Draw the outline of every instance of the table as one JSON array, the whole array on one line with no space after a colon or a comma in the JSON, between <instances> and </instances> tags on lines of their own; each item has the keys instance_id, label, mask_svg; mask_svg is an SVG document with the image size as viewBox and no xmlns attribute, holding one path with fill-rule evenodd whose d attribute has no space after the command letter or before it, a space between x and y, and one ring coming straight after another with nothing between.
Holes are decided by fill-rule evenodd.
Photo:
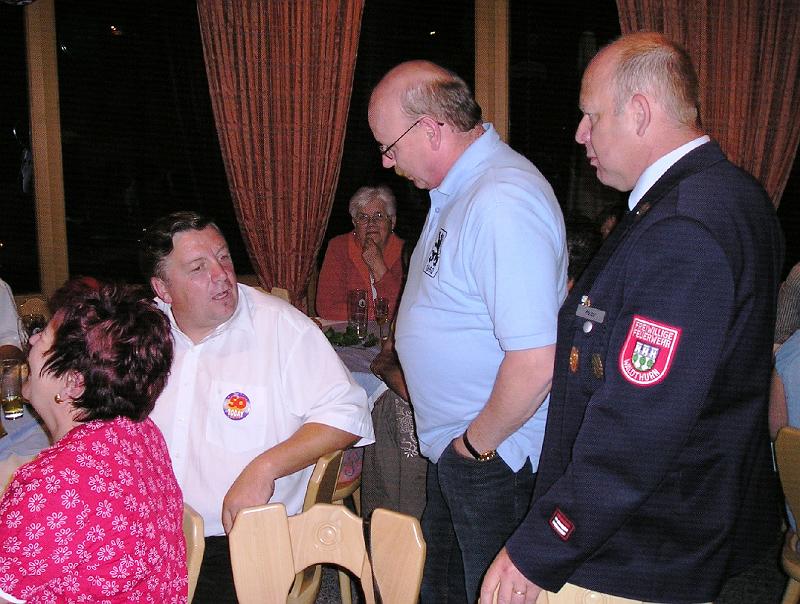
<instances>
[{"instance_id":1,"label":"table","mask_svg":"<svg viewBox=\"0 0 800 604\"><path fill-rule=\"evenodd\" d=\"M6 437L0 438L0 490L4 489L16 469L20 466L34 458L43 449L50 445L49 437L41 421L30 406L26 405L22 417L15 420L2 419L2 423L7 433Z\"/></svg>"},{"instance_id":2,"label":"table","mask_svg":"<svg viewBox=\"0 0 800 604\"><path fill-rule=\"evenodd\" d=\"M355 381L366 391L371 411L375 401L381 394L387 390L387 385L370 371L370 364L380 351L380 343L370 347L359 345L344 347L334 346L334 350L350 371ZM378 327L376 322L370 321L368 325L368 332L378 334ZM347 323L327 323L337 331L343 331Z\"/></svg>"},{"instance_id":3,"label":"table","mask_svg":"<svg viewBox=\"0 0 800 604\"><path fill-rule=\"evenodd\" d=\"M428 461L419 455L419 446L414 427L413 413L408 402L390 391L376 408L375 402L388 391L388 387L370 371L370 364L380 350L380 345L367 348L358 345L349 347L334 347L338 355L351 372L356 382L364 388L367 394L374 427L375 443L367 446L345 449L340 480L351 480L361 475L360 495L361 509L366 516L378 507L394 510L420 519L426 503L425 489ZM346 323L327 323L324 327L331 326L339 332L346 328ZM371 321L367 331L377 334L377 324Z\"/></svg>"},{"instance_id":4,"label":"table","mask_svg":"<svg viewBox=\"0 0 800 604\"><path fill-rule=\"evenodd\" d=\"M374 358L380 351L380 343L370 347L359 345L345 347L339 346L332 346L349 371L354 379L366 391L370 412L372 413L375 401L388 389L384 382L371 372L370 365ZM362 476L362 471L365 446L347 448L344 452L338 481L339 485L351 482ZM329 326L338 331L343 331L348 323L334 323L330 321L326 321L325 329ZM373 321L368 323L368 333L377 333L377 323Z\"/></svg>"}]
</instances>

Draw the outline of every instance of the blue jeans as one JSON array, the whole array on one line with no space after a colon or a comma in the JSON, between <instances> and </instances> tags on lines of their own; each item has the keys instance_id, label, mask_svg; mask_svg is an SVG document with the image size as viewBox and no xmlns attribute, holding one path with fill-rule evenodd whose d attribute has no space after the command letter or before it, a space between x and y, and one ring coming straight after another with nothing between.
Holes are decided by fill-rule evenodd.
<instances>
[{"instance_id":1,"label":"blue jeans","mask_svg":"<svg viewBox=\"0 0 800 604\"><path fill-rule=\"evenodd\" d=\"M420 599L421 604L463 603L476 601L483 575L508 538L526 515L529 507L536 477L531 468L530 460L515 474L499 456L487 463L465 458L456 452L451 443L436 464L429 464L427 479L427 502L421 522L427 546L427 552Z\"/></svg>"}]
</instances>

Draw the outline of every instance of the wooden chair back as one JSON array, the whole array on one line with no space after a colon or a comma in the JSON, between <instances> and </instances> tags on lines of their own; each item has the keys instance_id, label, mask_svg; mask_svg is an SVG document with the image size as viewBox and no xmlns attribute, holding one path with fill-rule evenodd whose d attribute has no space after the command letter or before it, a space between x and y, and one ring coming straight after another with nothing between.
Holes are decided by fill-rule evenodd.
<instances>
[{"instance_id":1,"label":"wooden chair back","mask_svg":"<svg viewBox=\"0 0 800 604\"><path fill-rule=\"evenodd\" d=\"M786 501L795 519L800 518L800 429L787 426L780 430L775 441L775 452L779 476Z\"/></svg>"},{"instance_id":2,"label":"wooden chair back","mask_svg":"<svg viewBox=\"0 0 800 604\"><path fill-rule=\"evenodd\" d=\"M788 426L780 429L775 441L775 453L779 476L786 502L792 515L796 520L800 519L800 429ZM782 565L789 577L782 601L783 604L796 604L800 599L800 556L797 550L797 534L790 529L787 534L781 557Z\"/></svg>"},{"instance_id":3,"label":"wooden chair back","mask_svg":"<svg viewBox=\"0 0 800 604\"><path fill-rule=\"evenodd\" d=\"M272 295L280 298L287 302L291 303L289 293L287 289L275 286L273 286L270 292Z\"/></svg>"},{"instance_id":4,"label":"wooden chair back","mask_svg":"<svg viewBox=\"0 0 800 604\"><path fill-rule=\"evenodd\" d=\"M31 295L29 296L21 296L17 297L18 307L18 313L20 317L27 315L34 315L38 314L43 316L46 320L50 320L50 311L46 299L40 295Z\"/></svg>"},{"instance_id":5,"label":"wooden chair back","mask_svg":"<svg viewBox=\"0 0 800 604\"><path fill-rule=\"evenodd\" d=\"M362 521L343 505L319 504L296 516L288 517L283 504L268 504L240 510L229 536L230 551L237 596L240 604L283 604L297 572L307 567L324 563L335 564L348 570L361 580L366 603L375 604L373 573L384 604L413 604L417 602L425 556L425 544L419 523L416 518L384 509L376 509L371 518L371 562L365 546Z\"/></svg>"},{"instance_id":6,"label":"wooden chair back","mask_svg":"<svg viewBox=\"0 0 800 604\"><path fill-rule=\"evenodd\" d=\"M347 497L354 494L360 486L360 474L354 479L343 482L340 478L345 454L341 449L320 457L316 463L306 491L303 508L306 512L318 503L340 503ZM291 590L286 600L287 604L314 604L320 590L322 575L322 565L314 565L298 572ZM346 573L340 571L339 581L343 604L350 604L352 600L349 590L350 580Z\"/></svg>"},{"instance_id":7,"label":"wooden chair back","mask_svg":"<svg viewBox=\"0 0 800 604\"><path fill-rule=\"evenodd\" d=\"M203 518L188 504L184 503L183 518L183 531L186 544L188 579L188 595L187 604L191 604L195 590L203 558L205 545L204 536L204 525Z\"/></svg>"}]
</instances>

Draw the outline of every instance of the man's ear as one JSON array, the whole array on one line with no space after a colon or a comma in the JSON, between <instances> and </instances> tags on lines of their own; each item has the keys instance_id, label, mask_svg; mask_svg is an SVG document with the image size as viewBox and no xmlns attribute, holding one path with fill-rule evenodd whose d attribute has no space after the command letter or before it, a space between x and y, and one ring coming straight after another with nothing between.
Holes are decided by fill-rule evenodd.
<instances>
[{"instance_id":1,"label":"man's ear","mask_svg":"<svg viewBox=\"0 0 800 604\"><path fill-rule=\"evenodd\" d=\"M425 130L425 134L428 139L432 149L437 151L441 145L441 136L442 134L441 127L438 122L426 116L427 117L422 118L422 125Z\"/></svg>"},{"instance_id":2,"label":"man's ear","mask_svg":"<svg viewBox=\"0 0 800 604\"><path fill-rule=\"evenodd\" d=\"M636 134L641 137L644 136L650 124L652 117L650 104L645 95L638 93L633 95L630 102L633 113Z\"/></svg>"},{"instance_id":3,"label":"man's ear","mask_svg":"<svg viewBox=\"0 0 800 604\"><path fill-rule=\"evenodd\" d=\"M163 279L154 276L150 278L150 283L153 290L160 299L167 304L172 304L172 299L169 293L169 289Z\"/></svg>"}]
</instances>

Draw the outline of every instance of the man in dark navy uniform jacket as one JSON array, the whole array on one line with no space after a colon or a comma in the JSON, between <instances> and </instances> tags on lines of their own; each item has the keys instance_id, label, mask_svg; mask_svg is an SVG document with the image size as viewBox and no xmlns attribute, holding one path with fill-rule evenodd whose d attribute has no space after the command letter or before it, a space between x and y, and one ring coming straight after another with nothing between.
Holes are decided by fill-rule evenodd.
<instances>
[{"instance_id":1,"label":"man in dark navy uniform jacket","mask_svg":"<svg viewBox=\"0 0 800 604\"><path fill-rule=\"evenodd\" d=\"M699 130L697 78L687 53L659 34L641 33L625 36L599 52L584 74L579 105L583 115L576 134L601 182L622 191L632 190L627 213L573 289L560 312L555 373L537 486L530 512L486 573L481 595L486 602L497 588L500 602L534 603L540 590L585 589L647 602L695 603L714 600L726 578L748 566L776 536L774 490L767 426L767 396L777 287L782 261L782 236L770 201L758 182L725 159L719 147Z\"/></svg>"}]
</instances>

